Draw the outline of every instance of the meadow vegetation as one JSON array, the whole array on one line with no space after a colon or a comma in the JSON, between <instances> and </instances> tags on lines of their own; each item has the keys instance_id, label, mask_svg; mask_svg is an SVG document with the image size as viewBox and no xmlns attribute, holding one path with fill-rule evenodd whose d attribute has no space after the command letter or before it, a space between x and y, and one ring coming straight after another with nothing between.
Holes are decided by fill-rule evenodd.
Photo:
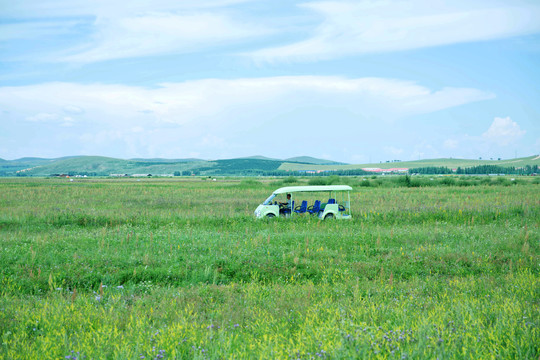
<instances>
[{"instance_id":1,"label":"meadow vegetation","mask_svg":"<svg viewBox=\"0 0 540 360\"><path fill-rule=\"evenodd\" d=\"M540 187L535 178L445 177L400 177L245 179L75 179L0 179L0 358L131 359L315 358L434 359L506 358L535 359L540 356L540 275ZM253 211L276 187L308 184L347 183L355 187L351 195L353 221L322 221L305 215L290 219L254 220Z\"/></svg>"}]
</instances>

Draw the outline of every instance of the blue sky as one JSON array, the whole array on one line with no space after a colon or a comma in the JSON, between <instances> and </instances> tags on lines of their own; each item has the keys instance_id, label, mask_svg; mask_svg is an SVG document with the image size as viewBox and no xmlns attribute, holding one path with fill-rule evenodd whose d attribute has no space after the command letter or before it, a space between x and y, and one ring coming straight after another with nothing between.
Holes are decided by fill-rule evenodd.
<instances>
[{"instance_id":1,"label":"blue sky","mask_svg":"<svg viewBox=\"0 0 540 360\"><path fill-rule=\"evenodd\" d=\"M0 158L13 159L26 156L53 157L72 155L99 155L123 158L146 157L219 159L255 155L283 158L306 155L354 163L445 157L474 158L509 158L540 154L540 3L536 1L482 1L399 0L355 1L167 0L117 2L72 0L0 2Z\"/></svg>"}]
</instances>

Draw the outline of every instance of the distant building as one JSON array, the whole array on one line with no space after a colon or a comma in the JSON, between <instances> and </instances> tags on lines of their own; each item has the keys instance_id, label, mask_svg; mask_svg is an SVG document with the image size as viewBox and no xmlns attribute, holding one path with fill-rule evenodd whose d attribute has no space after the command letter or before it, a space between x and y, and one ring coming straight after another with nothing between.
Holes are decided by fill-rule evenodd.
<instances>
[{"instance_id":1,"label":"distant building","mask_svg":"<svg viewBox=\"0 0 540 360\"><path fill-rule=\"evenodd\" d=\"M361 169L368 172L381 173L403 173L408 171L410 169L406 168L390 168L386 169L376 168L363 168Z\"/></svg>"}]
</instances>

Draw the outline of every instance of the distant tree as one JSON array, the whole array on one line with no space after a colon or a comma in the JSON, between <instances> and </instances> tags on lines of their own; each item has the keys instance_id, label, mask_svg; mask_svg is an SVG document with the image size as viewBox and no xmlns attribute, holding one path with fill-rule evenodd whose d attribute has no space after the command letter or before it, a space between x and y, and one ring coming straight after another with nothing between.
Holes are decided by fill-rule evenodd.
<instances>
[{"instance_id":1,"label":"distant tree","mask_svg":"<svg viewBox=\"0 0 540 360\"><path fill-rule=\"evenodd\" d=\"M173 175L176 176L181 176L181 172L179 171L174 171Z\"/></svg>"},{"instance_id":2,"label":"distant tree","mask_svg":"<svg viewBox=\"0 0 540 360\"><path fill-rule=\"evenodd\" d=\"M453 173L452 169L450 169L447 167L422 167L420 168L411 168L407 171L411 174L451 174ZM458 170L459 172L459 167Z\"/></svg>"}]
</instances>

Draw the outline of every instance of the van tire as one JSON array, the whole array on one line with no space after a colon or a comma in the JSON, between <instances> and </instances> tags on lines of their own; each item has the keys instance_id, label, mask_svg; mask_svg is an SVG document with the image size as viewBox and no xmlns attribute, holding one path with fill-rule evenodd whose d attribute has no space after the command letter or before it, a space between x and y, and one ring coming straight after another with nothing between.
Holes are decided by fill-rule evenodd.
<instances>
[{"instance_id":1,"label":"van tire","mask_svg":"<svg viewBox=\"0 0 540 360\"><path fill-rule=\"evenodd\" d=\"M331 213L327 214L324 218L324 220L330 219L334 219L334 217L335 217L333 213Z\"/></svg>"},{"instance_id":2,"label":"van tire","mask_svg":"<svg viewBox=\"0 0 540 360\"><path fill-rule=\"evenodd\" d=\"M272 213L269 213L265 216L268 218L273 218L276 216Z\"/></svg>"}]
</instances>

